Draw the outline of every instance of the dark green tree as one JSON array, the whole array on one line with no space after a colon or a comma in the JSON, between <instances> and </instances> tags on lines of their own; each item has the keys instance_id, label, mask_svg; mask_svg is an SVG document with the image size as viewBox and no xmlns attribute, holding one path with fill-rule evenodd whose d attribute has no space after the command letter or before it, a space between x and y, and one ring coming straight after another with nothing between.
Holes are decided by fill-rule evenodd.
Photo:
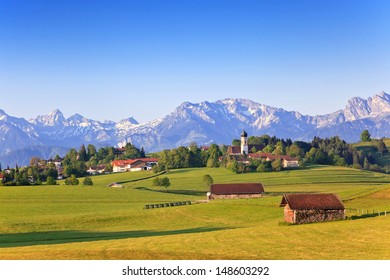
<instances>
[{"instance_id":1,"label":"dark green tree","mask_svg":"<svg viewBox=\"0 0 390 280\"><path fill-rule=\"evenodd\" d=\"M366 142L371 141L371 136L368 130L365 130L361 133L360 138L362 142Z\"/></svg>"},{"instance_id":2,"label":"dark green tree","mask_svg":"<svg viewBox=\"0 0 390 280\"><path fill-rule=\"evenodd\" d=\"M88 158L85 146L84 147L84 143L80 148L79 152L78 153L78 160L84 162L88 161Z\"/></svg>"},{"instance_id":3,"label":"dark green tree","mask_svg":"<svg viewBox=\"0 0 390 280\"><path fill-rule=\"evenodd\" d=\"M169 179L168 177L165 177L161 178L160 186L165 187L167 192L168 192L168 188L171 184Z\"/></svg>"},{"instance_id":4,"label":"dark green tree","mask_svg":"<svg viewBox=\"0 0 390 280\"><path fill-rule=\"evenodd\" d=\"M213 185L213 178L208 174L206 174L202 176L202 182L204 186L209 187L212 183Z\"/></svg>"},{"instance_id":5,"label":"dark green tree","mask_svg":"<svg viewBox=\"0 0 390 280\"><path fill-rule=\"evenodd\" d=\"M91 144L90 143L87 147L87 151L88 159L92 158L90 157L95 157L97 153L95 146Z\"/></svg>"},{"instance_id":6,"label":"dark green tree","mask_svg":"<svg viewBox=\"0 0 390 280\"><path fill-rule=\"evenodd\" d=\"M239 146L237 147L241 146L241 141L238 139L233 139L232 142L232 146Z\"/></svg>"},{"instance_id":7,"label":"dark green tree","mask_svg":"<svg viewBox=\"0 0 390 280\"><path fill-rule=\"evenodd\" d=\"M380 139L379 141L378 139L377 148L379 152L380 152L382 157L384 156L384 154L388 152L388 150L383 140L384 139Z\"/></svg>"}]
</instances>

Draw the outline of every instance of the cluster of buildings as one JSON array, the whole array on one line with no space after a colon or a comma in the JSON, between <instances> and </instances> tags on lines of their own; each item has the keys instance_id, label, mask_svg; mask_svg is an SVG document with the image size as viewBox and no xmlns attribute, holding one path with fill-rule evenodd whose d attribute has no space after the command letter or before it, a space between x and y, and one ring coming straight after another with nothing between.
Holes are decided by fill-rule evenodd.
<instances>
[{"instance_id":1,"label":"cluster of buildings","mask_svg":"<svg viewBox=\"0 0 390 280\"><path fill-rule=\"evenodd\" d=\"M286 223L299 224L337 220L341 220L345 219L345 208L339 197L335 194L328 194L299 193L295 194L284 194L281 202L279 206L284 208L284 219ZM243 131L241 135L241 146L229 146L227 152L229 156L235 157L235 159L244 163L249 163L249 159L259 159L268 161L281 160L282 164L284 168L299 167L299 163L298 158L294 158L287 155L277 155L269 153L251 153L252 150L261 150L265 148L260 145L252 145L248 144L247 132ZM263 184L259 183L226 183L224 184L211 184L209 192L207 194L207 199L222 199L255 198L262 197L265 192Z\"/></svg>"},{"instance_id":2,"label":"cluster of buildings","mask_svg":"<svg viewBox=\"0 0 390 280\"><path fill-rule=\"evenodd\" d=\"M241 146L229 146L227 151L227 155L235 157L237 161L241 161L245 164L248 164L250 159L260 159L268 161L281 160L283 168L292 168L299 167L299 159L291 157L287 155L280 155L269 153L264 153L258 152L254 153L250 151L256 150L256 152L265 148L261 145L256 145L248 144L248 136L245 130L241 133L241 142L240 140Z\"/></svg>"},{"instance_id":3,"label":"cluster of buildings","mask_svg":"<svg viewBox=\"0 0 390 280\"><path fill-rule=\"evenodd\" d=\"M125 172L129 171L133 172L134 171L151 170L153 166L157 164L158 162L158 158L136 158L138 159L120 160L116 160L112 161L111 165L112 165L113 172Z\"/></svg>"}]
</instances>

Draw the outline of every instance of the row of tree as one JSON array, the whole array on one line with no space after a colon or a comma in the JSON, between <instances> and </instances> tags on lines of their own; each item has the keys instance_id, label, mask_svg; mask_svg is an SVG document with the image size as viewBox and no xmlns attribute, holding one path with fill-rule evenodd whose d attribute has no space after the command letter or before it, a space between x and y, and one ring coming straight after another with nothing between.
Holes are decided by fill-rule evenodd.
<instances>
[{"instance_id":1,"label":"row of tree","mask_svg":"<svg viewBox=\"0 0 390 280\"><path fill-rule=\"evenodd\" d=\"M46 185L53 185L57 184L56 179L58 176L58 172L54 164L49 164L43 161L27 167L23 167L19 168L17 164L15 168L10 168L8 167L3 171L0 165L0 172L2 175L2 181L0 181L3 185L13 186L32 185L41 185L42 183L46 183Z\"/></svg>"},{"instance_id":2,"label":"row of tree","mask_svg":"<svg viewBox=\"0 0 390 280\"><path fill-rule=\"evenodd\" d=\"M366 153L357 149L352 145L347 143L337 136L324 139L315 136L311 142L295 141L264 135L262 136L252 136L248 138L248 143L256 146L259 150L253 151L249 151L253 153L258 152L271 153L277 155L287 155L294 158L298 158L301 166L307 163L324 164L328 165L347 166L374 171L390 173L390 166L380 166L372 153ZM271 162L264 160L247 158L245 161L250 162L244 164L242 158L235 156L231 156L227 154L227 146L223 145L218 146L214 144L207 149L201 149L196 144L192 144L188 147L180 147L176 149L165 150L160 153L159 163L154 169L155 173L164 170L177 168L198 167L225 167L237 173L258 171L259 172L279 171L283 169L281 160L277 159ZM379 139L373 149L379 152L383 157L388 151L383 139ZM232 141L232 145L239 145L241 142L236 139Z\"/></svg>"}]
</instances>

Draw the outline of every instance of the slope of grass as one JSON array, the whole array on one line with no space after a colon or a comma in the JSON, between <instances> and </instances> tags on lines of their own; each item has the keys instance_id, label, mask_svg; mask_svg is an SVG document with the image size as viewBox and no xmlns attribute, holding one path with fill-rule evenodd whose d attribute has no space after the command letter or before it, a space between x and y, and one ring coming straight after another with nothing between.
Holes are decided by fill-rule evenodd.
<instances>
[{"instance_id":1,"label":"slope of grass","mask_svg":"<svg viewBox=\"0 0 390 280\"><path fill-rule=\"evenodd\" d=\"M390 165L390 154L389 152L382 155L381 154L376 148L378 140L373 139L372 141L366 142L360 142L353 145L356 148L360 151L361 151L366 155L371 154L375 159L378 164L382 166L389 165ZM390 150L390 138L386 138L385 137L384 142L388 150Z\"/></svg>"},{"instance_id":2,"label":"slope of grass","mask_svg":"<svg viewBox=\"0 0 390 280\"><path fill-rule=\"evenodd\" d=\"M133 181L150 176L149 172L114 174L93 177L94 187L74 186L0 187L0 259L390 259L390 241L381 237L390 234L390 216L295 226L286 225L283 221L283 209L279 206L283 192L336 192L343 198L355 198L345 202L347 208L367 207L390 210L389 175L338 167L313 166L304 169L274 173L234 174L223 168L210 169L206 168L174 170L164 175L170 178L172 185L167 190L152 186L152 179ZM210 174L216 182L262 182L272 195L257 199L220 200L203 203L197 202L205 199L206 188L201 179L204 174ZM144 204L191 200L193 205L144 210ZM126 182L123 189L107 188L111 182Z\"/></svg>"}]
</instances>

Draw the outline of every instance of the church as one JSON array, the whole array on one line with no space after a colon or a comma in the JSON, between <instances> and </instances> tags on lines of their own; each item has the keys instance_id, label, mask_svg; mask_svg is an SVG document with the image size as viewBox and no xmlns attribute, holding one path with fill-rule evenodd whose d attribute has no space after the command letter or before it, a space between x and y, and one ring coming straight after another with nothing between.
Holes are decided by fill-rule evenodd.
<instances>
[{"instance_id":1,"label":"church","mask_svg":"<svg viewBox=\"0 0 390 280\"><path fill-rule=\"evenodd\" d=\"M232 155L236 156L241 155L249 155L250 152L251 154L253 149L257 150L255 151L260 151L265 147L262 145L252 145L248 144L248 135L246 131L244 129L243 132L241 134L241 139L240 137L241 142L240 146L229 146L227 151L228 155Z\"/></svg>"},{"instance_id":2,"label":"church","mask_svg":"<svg viewBox=\"0 0 390 280\"><path fill-rule=\"evenodd\" d=\"M236 158L236 160L244 162L248 162L248 158L251 159L260 159L264 160L269 161L281 160L283 168L294 168L299 167L299 158L293 158L288 155L280 155L269 153L259 152L265 147L262 145L258 145L248 144L248 136L245 130L242 131L241 136L240 146L229 146L227 150L227 154Z\"/></svg>"}]
</instances>

